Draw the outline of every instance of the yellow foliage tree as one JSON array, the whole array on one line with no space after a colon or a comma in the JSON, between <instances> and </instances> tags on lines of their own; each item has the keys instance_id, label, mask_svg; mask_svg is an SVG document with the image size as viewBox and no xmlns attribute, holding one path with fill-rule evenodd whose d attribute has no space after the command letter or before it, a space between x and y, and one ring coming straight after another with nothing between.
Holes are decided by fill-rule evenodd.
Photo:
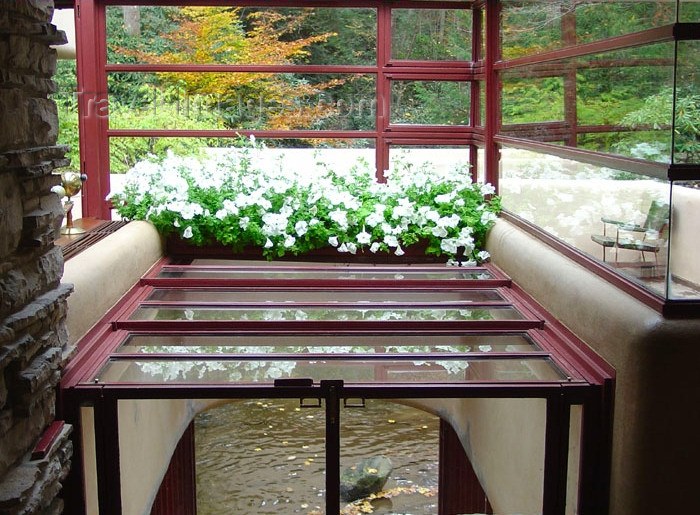
<instances>
[{"instance_id":1,"label":"yellow foliage tree","mask_svg":"<svg viewBox=\"0 0 700 515\"><path fill-rule=\"evenodd\" d=\"M153 64L190 64L259 65L284 65L300 63L309 55L308 48L313 44L325 42L334 33L329 33L294 39L292 35L310 13L306 9L289 15L276 10L262 10L243 15L242 8L186 7L179 10L178 29L164 36L172 42L173 50L162 53L121 50L126 54L134 55L142 62ZM311 127L314 120L335 115L335 106L317 100L323 92L342 83L342 78L312 82L297 75L251 71L249 67L245 71L228 70L219 72L161 72L157 75L164 85L181 87L188 95L204 95L217 103L225 123L233 128L259 128L285 130Z\"/></svg>"}]
</instances>

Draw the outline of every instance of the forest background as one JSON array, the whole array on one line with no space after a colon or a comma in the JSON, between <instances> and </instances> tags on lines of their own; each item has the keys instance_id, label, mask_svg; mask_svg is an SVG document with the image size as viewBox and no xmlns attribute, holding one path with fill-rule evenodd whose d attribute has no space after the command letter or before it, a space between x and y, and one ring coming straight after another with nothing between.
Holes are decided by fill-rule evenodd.
<instances>
[{"instance_id":1,"label":"forest background","mask_svg":"<svg viewBox=\"0 0 700 515\"><path fill-rule=\"evenodd\" d=\"M203 147L236 146L235 131L260 129L373 130L375 125L376 80L369 74L265 73L248 72L178 73L108 73L110 128L149 129L231 129L232 138L186 138L128 137L110 139L110 173L123 173L148 155L164 156L168 149L179 155L193 155ZM376 11L369 8L229 8L146 6L108 6L107 11L108 63L264 65L375 65L377 43ZM673 100L668 46L660 43L597 57L630 65L576 69L576 123L587 126L616 126L617 130L585 135L577 143L580 147L653 160L667 160L670 152L668 137L657 129L670 126ZM669 23L676 19L673 2L513 2L504 10L501 46L504 60L562 47L562 15L575 9L576 42L584 43ZM469 9L396 9L392 19L392 58L404 60L471 60L472 14ZM468 123L470 106L464 83L445 81L404 81L392 90L392 124L461 125ZM501 113L503 126L565 120L565 75L529 77L521 74L502 77ZM78 162L78 92L74 60L60 60L58 66L59 143L70 144L73 163ZM680 84L676 122L678 141L695 160L700 154L700 97L691 83L685 91ZM366 140L317 139L297 140L267 140L268 144L290 147L366 145Z\"/></svg>"}]
</instances>

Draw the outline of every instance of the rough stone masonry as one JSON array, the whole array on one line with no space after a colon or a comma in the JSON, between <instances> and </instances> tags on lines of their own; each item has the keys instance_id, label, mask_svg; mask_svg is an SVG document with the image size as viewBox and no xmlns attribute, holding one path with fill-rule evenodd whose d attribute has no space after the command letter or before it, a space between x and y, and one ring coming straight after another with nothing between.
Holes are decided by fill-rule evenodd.
<instances>
[{"instance_id":1,"label":"rough stone masonry","mask_svg":"<svg viewBox=\"0 0 700 515\"><path fill-rule=\"evenodd\" d=\"M69 426L52 425L56 411L56 390L63 367L72 354L65 325L66 300L72 288L61 283L63 260L60 248L54 245L63 215L60 199L49 190L61 180L53 172L55 168L69 164L64 157L67 148L56 145L58 125L56 104L49 98L56 88L51 76L55 73L56 51L49 46L65 43L65 35L51 24L54 5L52 0L0 0L0 514L63 513L63 502L60 497L61 483L68 473L72 451ZM58 428L41 453L32 452L49 427Z\"/></svg>"}]
</instances>

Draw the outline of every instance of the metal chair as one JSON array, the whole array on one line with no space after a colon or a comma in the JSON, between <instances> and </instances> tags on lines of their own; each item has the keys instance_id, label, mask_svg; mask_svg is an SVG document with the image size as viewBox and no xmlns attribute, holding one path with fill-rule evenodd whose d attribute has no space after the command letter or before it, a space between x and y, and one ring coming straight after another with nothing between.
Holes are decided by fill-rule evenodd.
<instances>
[{"instance_id":1,"label":"metal chair","mask_svg":"<svg viewBox=\"0 0 700 515\"><path fill-rule=\"evenodd\" d=\"M618 264L619 249L634 250L641 252L642 261L646 263L646 253L651 252L654 256L654 264L658 266L658 259L657 255L667 239L667 233L670 211L668 204L657 201L652 201L645 221L643 225L637 225L631 222L620 221L602 217L603 231L602 235L591 234L591 239L603 247L603 261L606 262L606 248L615 248L615 263ZM614 227L614 234L608 234L610 225ZM637 238L635 233L642 233L643 237Z\"/></svg>"}]
</instances>

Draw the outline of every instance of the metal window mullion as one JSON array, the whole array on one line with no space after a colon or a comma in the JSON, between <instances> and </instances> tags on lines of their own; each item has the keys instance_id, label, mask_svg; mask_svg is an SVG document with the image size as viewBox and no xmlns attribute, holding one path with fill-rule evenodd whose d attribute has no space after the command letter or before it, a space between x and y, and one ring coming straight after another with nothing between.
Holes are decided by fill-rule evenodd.
<instances>
[{"instance_id":1,"label":"metal window mullion","mask_svg":"<svg viewBox=\"0 0 700 515\"><path fill-rule=\"evenodd\" d=\"M548 396L546 400L546 416L543 506L542 515L565 515L566 507L566 501L568 454L568 441L570 422L570 406L564 401L564 390L561 389L553 395Z\"/></svg>"},{"instance_id":2,"label":"metal window mullion","mask_svg":"<svg viewBox=\"0 0 700 515\"><path fill-rule=\"evenodd\" d=\"M117 395L107 389L102 389L102 394L96 401L94 405L96 452L97 483L99 511L100 515L122 515L122 500L121 495L119 433L118 400Z\"/></svg>"}]
</instances>

